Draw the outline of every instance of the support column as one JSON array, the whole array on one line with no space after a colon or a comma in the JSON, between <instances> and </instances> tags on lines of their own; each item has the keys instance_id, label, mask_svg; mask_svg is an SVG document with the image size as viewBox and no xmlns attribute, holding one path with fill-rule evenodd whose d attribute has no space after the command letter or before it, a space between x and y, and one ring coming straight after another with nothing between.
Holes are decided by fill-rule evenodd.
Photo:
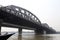
<instances>
[{"instance_id":1,"label":"support column","mask_svg":"<svg viewBox=\"0 0 60 40\"><path fill-rule=\"evenodd\" d=\"M0 35L1 33L1 29L2 21L4 21L0 19Z\"/></svg>"},{"instance_id":2,"label":"support column","mask_svg":"<svg viewBox=\"0 0 60 40\"><path fill-rule=\"evenodd\" d=\"M35 34L44 34L44 31L40 29L39 30L35 30Z\"/></svg>"},{"instance_id":3,"label":"support column","mask_svg":"<svg viewBox=\"0 0 60 40\"><path fill-rule=\"evenodd\" d=\"M18 28L18 34L21 35L22 33L22 28Z\"/></svg>"},{"instance_id":4,"label":"support column","mask_svg":"<svg viewBox=\"0 0 60 40\"><path fill-rule=\"evenodd\" d=\"M46 34L51 34L54 33L50 30L46 30Z\"/></svg>"},{"instance_id":5,"label":"support column","mask_svg":"<svg viewBox=\"0 0 60 40\"><path fill-rule=\"evenodd\" d=\"M1 34L1 24L0 26L0 36Z\"/></svg>"}]
</instances>

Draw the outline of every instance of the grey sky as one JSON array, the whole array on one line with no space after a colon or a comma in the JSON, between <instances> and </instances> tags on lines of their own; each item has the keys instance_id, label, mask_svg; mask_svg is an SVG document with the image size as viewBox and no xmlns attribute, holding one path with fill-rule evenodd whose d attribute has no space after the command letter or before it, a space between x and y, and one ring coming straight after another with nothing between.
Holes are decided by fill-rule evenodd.
<instances>
[{"instance_id":1,"label":"grey sky","mask_svg":"<svg viewBox=\"0 0 60 40\"><path fill-rule=\"evenodd\" d=\"M16 5L26 9L30 11L38 17L42 23L46 23L50 26L57 30L58 31L60 31L60 0L0 0L0 5L5 5L3 6L10 5Z\"/></svg>"}]
</instances>

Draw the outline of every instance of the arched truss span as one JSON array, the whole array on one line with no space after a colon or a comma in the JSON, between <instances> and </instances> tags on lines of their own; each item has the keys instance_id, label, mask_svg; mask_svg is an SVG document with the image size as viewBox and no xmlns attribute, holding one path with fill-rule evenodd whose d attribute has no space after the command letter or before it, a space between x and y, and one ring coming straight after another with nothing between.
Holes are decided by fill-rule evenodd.
<instances>
[{"instance_id":1,"label":"arched truss span","mask_svg":"<svg viewBox=\"0 0 60 40\"><path fill-rule=\"evenodd\" d=\"M21 17L25 19L36 23L41 24L40 20L33 14L29 11L20 7L14 6L15 5L12 5L4 7L3 11L4 10L5 10L10 13L10 12L19 17Z\"/></svg>"}]
</instances>

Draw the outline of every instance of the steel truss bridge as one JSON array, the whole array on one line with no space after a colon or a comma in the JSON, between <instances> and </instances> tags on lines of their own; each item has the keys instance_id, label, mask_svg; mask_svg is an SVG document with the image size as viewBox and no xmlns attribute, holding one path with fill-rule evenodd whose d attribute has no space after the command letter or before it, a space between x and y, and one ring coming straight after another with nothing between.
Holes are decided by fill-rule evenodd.
<instances>
[{"instance_id":1,"label":"steel truss bridge","mask_svg":"<svg viewBox=\"0 0 60 40\"><path fill-rule=\"evenodd\" d=\"M44 26L43 25L41 22L34 14L27 10L23 8L17 6L11 5L9 6L4 6L0 7L0 28L1 26L12 27L26 29L31 29L35 30L36 33L39 33L44 34L44 30L47 34L53 33L57 33L56 32L53 28Z\"/></svg>"}]
</instances>

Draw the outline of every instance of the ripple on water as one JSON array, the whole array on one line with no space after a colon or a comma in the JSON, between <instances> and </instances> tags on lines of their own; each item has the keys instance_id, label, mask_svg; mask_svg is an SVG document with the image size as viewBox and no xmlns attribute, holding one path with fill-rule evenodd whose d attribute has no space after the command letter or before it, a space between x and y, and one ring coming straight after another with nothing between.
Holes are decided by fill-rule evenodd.
<instances>
[{"instance_id":1,"label":"ripple on water","mask_svg":"<svg viewBox=\"0 0 60 40\"><path fill-rule=\"evenodd\" d=\"M17 33L13 35L7 40L60 40L60 34L50 34L40 35L36 35L33 33L23 33L22 35L18 35L18 33Z\"/></svg>"}]
</instances>

